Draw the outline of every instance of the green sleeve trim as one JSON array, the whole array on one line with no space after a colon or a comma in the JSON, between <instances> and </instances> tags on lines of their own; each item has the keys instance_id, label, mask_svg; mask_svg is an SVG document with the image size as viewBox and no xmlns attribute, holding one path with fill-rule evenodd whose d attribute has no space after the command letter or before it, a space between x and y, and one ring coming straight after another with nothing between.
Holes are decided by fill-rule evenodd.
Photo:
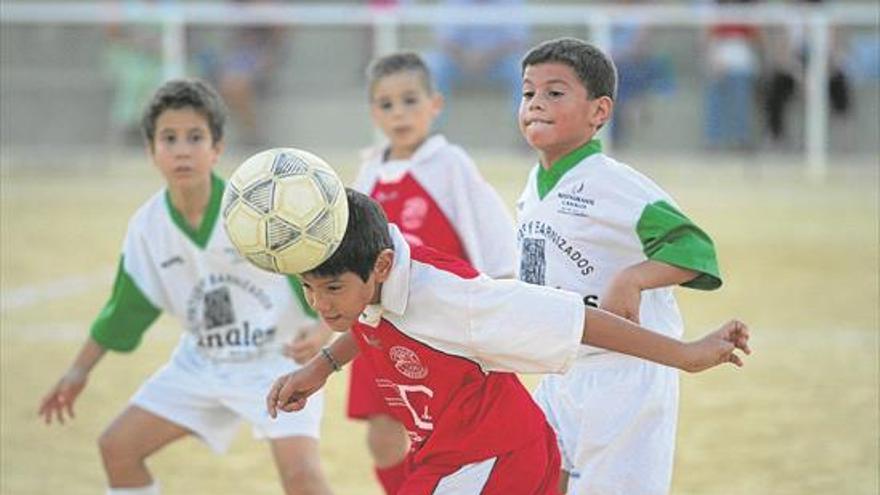
<instances>
[{"instance_id":1,"label":"green sleeve trim","mask_svg":"<svg viewBox=\"0 0 880 495\"><path fill-rule=\"evenodd\" d=\"M130 275L124 270L124 257L121 256L112 293L110 298L92 325L90 333L93 339L100 345L106 349L125 352L131 351L138 346L147 328L157 319L161 312L144 295L134 282Z\"/></svg>"},{"instance_id":2,"label":"green sleeve trim","mask_svg":"<svg viewBox=\"0 0 880 495\"><path fill-rule=\"evenodd\" d=\"M305 314L313 318L318 318L318 315L308 303L305 296L303 288L298 278L292 275L288 275L287 279L292 290Z\"/></svg>"},{"instance_id":3,"label":"green sleeve trim","mask_svg":"<svg viewBox=\"0 0 880 495\"><path fill-rule=\"evenodd\" d=\"M636 230L642 244L644 253L649 259L692 270L700 273L696 278L681 285L691 288L705 290L714 290L722 285L714 244L709 236L682 213L666 201L658 201L646 206L636 226Z\"/></svg>"}]
</instances>

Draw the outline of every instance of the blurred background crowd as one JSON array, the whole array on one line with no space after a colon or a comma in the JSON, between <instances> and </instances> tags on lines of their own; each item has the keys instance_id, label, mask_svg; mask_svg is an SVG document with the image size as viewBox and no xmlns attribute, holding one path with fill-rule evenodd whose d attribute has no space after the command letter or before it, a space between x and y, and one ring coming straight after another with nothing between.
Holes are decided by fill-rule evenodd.
<instances>
[{"instance_id":1,"label":"blurred background crowd","mask_svg":"<svg viewBox=\"0 0 880 495\"><path fill-rule=\"evenodd\" d=\"M620 72L615 119L609 137L619 149L796 153L803 151L806 74L812 46L808 24L724 23L683 25L644 23L637 19L611 23L606 42ZM247 149L295 143L311 147L359 147L374 139L367 116L363 69L377 51L372 24L231 24L196 23L185 27L182 73L207 79L221 91L233 114L230 144ZM49 143L75 147L106 144L114 147L139 146L138 119L146 98L168 73L164 60L168 49L161 25L147 22L87 23L66 24L60 21L30 24L4 23L0 93L4 124L0 130L0 142L7 149L29 149ZM541 40L562 35L597 38L586 26L531 25L526 22L488 25L444 23L396 26L396 47L417 50L428 59L448 104L440 125L447 135L467 146L525 148L516 131L513 116L519 100L519 61L526 49ZM866 154L877 153L880 40L876 23L872 26L828 25L827 106L831 150ZM366 2L332 3L340 20L346 18L345 8L369 6L377 16L415 5L516 8L543 4L525 0L370 0ZM736 4L745 9L765 5L820 8L833 3L816 0L717 0L717 4ZM553 5L678 5L702 10L716 3L710 0L647 2L629 0L610 3L561 1ZM323 5L319 2L241 0L226 2L236 5ZM115 1L120 13L142 2ZM190 3L158 0L149 3L167 6Z\"/></svg>"}]
</instances>

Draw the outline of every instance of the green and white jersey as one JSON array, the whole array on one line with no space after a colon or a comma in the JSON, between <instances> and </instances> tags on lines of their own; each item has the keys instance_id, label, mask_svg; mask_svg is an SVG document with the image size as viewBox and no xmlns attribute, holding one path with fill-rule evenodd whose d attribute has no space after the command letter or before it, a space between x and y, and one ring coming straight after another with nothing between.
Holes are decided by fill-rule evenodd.
<instances>
[{"instance_id":1,"label":"green and white jersey","mask_svg":"<svg viewBox=\"0 0 880 495\"><path fill-rule=\"evenodd\" d=\"M714 247L710 237L686 217L671 198L651 180L629 167L601 153L601 142L594 140L559 160L549 171L538 165L531 171L525 189L517 203L517 242L519 250L518 275L522 281L573 291L581 295L587 305L598 306L609 283L618 272L632 265L649 259L697 271L701 274L685 286L711 291L721 285ZM681 337L683 324L671 287L642 291L640 319L643 326L675 338ZM607 351L585 346L582 355Z\"/></svg>"},{"instance_id":2,"label":"green and white jersey","mask_svg":"<svg viewBox=\"0 0 880 495\"><path fill-rule=\"evenodd\" d=\"M138 345L143 334L161 312L166 312L178 319L184 331L174 357L195 365L212 363L249 361L268 355L279 355L281 347L297 329L314 321L314 314L302 298L302 289L295 279L262 271L239 256L218 219L224 182L212 175L211 199L198 230L194 230L171 204L167 189L158 192L141 207L130 220L112 294L91 328L93 339L108 350L131 351Z\"/></svg>"}]
</instances>

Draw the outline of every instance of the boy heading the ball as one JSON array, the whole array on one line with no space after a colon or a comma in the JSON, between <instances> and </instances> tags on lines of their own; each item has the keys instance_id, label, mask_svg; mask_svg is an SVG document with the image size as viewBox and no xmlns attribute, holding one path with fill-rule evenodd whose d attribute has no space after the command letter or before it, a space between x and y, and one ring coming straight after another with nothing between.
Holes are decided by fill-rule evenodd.
<instances>
[{"instance_id":1,"label":"boy heading the ball","mask_svg":"<svg viewBox=\"0 0 880 495\"><path fill-rule=\"evenodd\" d=\"M334 331L347 332L301 369L278 378L265 399L270 415L301 409L324 384L331 373L360 353L369 360L376 373L379 393L408 432L413 445L407 460L407 476L397 495L481 493L487 495L518 493L547 495L557 493L560 463L555 437L539 408L512 372L563 373L572 365L582 344L611 349L690 371L700 371L725 362L743 365L734 348L748 353L748 329L735 320L700 340L687 344L646 330L602 310L586 307L578 294L512 280L495 280L480 274L460 260L426 247L408 246L398 229L388 223L379 205L363 194L348 190L349 223L341 245L327 261L301 276L308 301Z\"/></svg>"}]
</instances>

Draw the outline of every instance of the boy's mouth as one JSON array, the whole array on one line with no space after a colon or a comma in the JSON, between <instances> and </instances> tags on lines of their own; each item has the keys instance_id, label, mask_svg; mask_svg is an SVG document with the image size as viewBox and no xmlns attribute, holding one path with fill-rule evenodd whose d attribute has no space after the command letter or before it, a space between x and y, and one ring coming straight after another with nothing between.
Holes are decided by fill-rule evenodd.
<instances>
[{"instance_id":1,"label":"boy's mouth","mask_svg":"<svg viewBox=\"0 0 880 495\"><path fill-rule=\"evenodd\" d=\"M552 121L545 120L541 119L531 119L526 121L526 128L530 127L534 125L551 125Z\"/></svg>"},{"instance_id":2,"label":"boy's mouth","mask_svg":"<svg viewBox=\"0 0 880 495\"><path fill-rule=\"evenodd\" d=\"M337 321L341 319L343 315L339 315L331 316L321 314L321 319L328 323L332 323Z\"/></svg>"}]
</instances>

